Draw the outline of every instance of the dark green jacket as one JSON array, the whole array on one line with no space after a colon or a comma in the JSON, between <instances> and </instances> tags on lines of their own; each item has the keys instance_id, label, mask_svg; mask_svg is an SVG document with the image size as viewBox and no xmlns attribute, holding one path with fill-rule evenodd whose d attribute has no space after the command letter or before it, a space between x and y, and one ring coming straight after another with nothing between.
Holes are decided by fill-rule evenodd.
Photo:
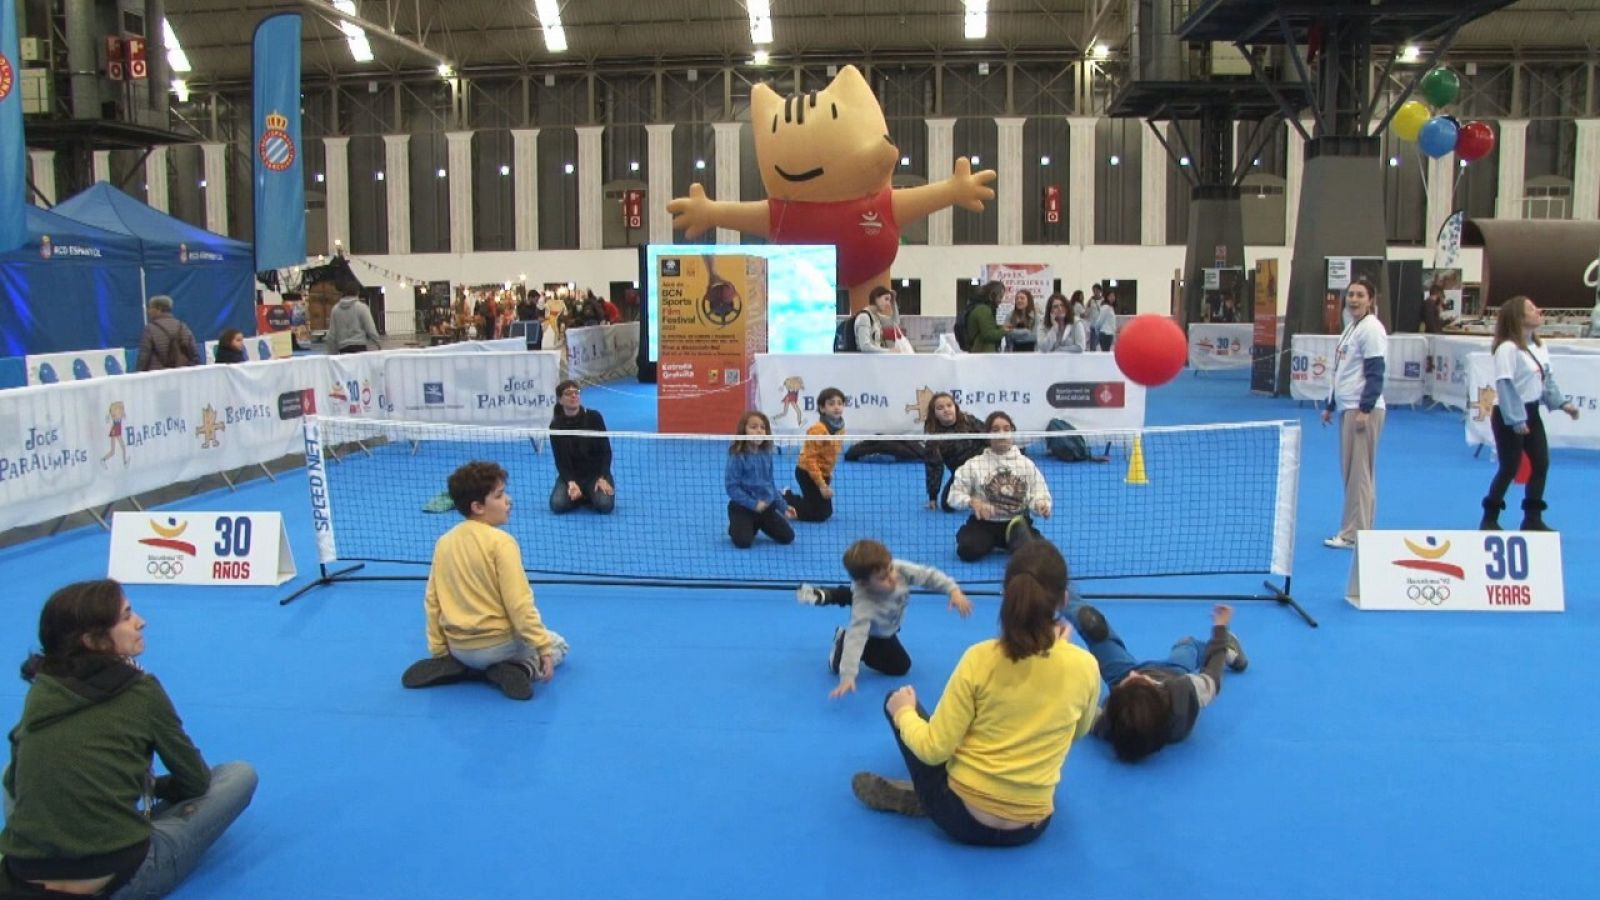
<instances>
[{"instance_id":1,"label":"dark green jacket","mask_svg":"<svg viewBox=\"0 0 1600 900\"><path fill-rule=\"evenodd\" d=\"M978 353L989 353L998 352L1001 341L1007 332L997 323L995 308L987 303L973 302L969 308L966 316L965 327L969 342L969 352Z\"/></svg>"},{"instance_id":2,"label":"dark green jacket","mask_svg":"<svg viewBox=\"0 0 1600 900\"><path fill-rule=\"evenodd\" d=\"M209 788L210 770L183 727L168 696L156 678L114 657L85 658L72 677L37 675L26 697L21 722L10 733L11 762L4 772L3 787L17 804L0 835L0 855L22 859L78 859L122 849L147 840L152 827L138 805L148 791L163 800L178 801L203 795ZM170 775L150 781L152 754L158 754Z\"/></svg>"}]
</instances>

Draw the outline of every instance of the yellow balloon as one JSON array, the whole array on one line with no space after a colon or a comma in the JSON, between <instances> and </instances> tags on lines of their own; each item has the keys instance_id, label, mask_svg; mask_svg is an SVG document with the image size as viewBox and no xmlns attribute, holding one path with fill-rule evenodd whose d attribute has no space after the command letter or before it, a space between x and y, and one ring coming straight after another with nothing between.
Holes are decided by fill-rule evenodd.
<instances>
[{"instance_id":1,"label":"yellow balloon","mask_svg":"<svg viewBox=\"0 0 1600 900\"><path fill-rule=\"evenodd\" d=\"M1409 142L1416 142L1421 128L1432 116L1432 112L1426 104L1416 100L1409 100L1397 110L1392 120L1392 127L1396 137Z\"/></svg>"}]
</instances>

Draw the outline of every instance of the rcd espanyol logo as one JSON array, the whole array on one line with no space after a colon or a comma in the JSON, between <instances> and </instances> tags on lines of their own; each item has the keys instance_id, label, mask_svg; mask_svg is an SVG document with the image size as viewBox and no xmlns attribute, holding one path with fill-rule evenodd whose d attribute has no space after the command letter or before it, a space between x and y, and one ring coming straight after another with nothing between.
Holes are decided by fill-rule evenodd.
<instances>
[{"instance_id":1,"label":"rcd espanyol logo","mask_svg":"<svg viewBox=\"0 0 1600 900\"><path fill-rule=\"evenodd\" d=\"M293 164L296 154L296 147L287 130L289 126L289 119L278 111L273 111L264 118L264 131L258 146L258 155L263 165L270 171L277 172L286 170Z\"/></svg>"},{"instance_id":2,"label":"rcd espanyol logo","mask_svg":"<svg viewBox=\"0 0 1600 900\"><path fill-rule=\"evenodd\" d=\"M14 70L11 62L6 55L0 52L0 101L4 101L11 93L14 83Z\"/></svg>"}]
</instances>

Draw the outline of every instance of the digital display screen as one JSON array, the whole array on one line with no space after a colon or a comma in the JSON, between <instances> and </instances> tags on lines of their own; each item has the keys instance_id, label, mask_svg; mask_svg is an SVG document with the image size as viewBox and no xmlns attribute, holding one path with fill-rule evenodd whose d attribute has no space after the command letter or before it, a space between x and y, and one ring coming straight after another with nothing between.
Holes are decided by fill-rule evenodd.
<instances>
[{"instance_id":1,"label":"digital display screen","mask_svg":"<svg viewBox=\"0 0 1600 900\"><path fill-rule=\"evenodd\" d=\"M729 256L757 256L768 260L768 352L791 354L820 354L832 352L836 323L837 266L836 251L833 246L792 245L649 245L646 249L646 301L650 322L647 359L654 362L659 360L659 261L661 257L700 255Z\"/></svg>"}]
</instances>

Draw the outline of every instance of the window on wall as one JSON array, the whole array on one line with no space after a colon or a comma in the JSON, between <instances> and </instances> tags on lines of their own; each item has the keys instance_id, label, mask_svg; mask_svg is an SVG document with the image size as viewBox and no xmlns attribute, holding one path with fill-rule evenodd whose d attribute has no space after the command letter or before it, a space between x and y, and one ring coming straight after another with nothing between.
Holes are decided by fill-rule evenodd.
<instances>
[{"instance_id":1,"label":"window on wall","mask_svg":"<svg viewBox=\"0 0 1600 900\"><path fill-rule=\"evenodd\" d=\"M510 129L496 128L476 131L472 140L473 246L476 251L502 251L515 249L514 178L512 140Z\"/></svg>"},{"instance_id":2,"label":"window on wall","mask_svg":"<svg viewBox=\"0 0 1600 900\"><path fill-rule=\"evenodd\" d=\"M377 134L352 136L349 145L349 166L350 250L357 254L384 254L388 252L388 215L385 179L386 156L383 138Z\"/></svg>"},{"instance_id":3,"label":"window on wall","mask_svg":"<svg viewBox=\"0 0 1600 900\"><path fill-rule=\"evenodd\" d=\"M1426 179L1429 160L1412 143L1400 141L1392 129L1386 129L1383 136L1381 164L1384 176L1385 215L1389 242L1400 244L1421 244L1425 242L1427 193L1429 189Z\"/></svg>"},{"instance_id":4,"label":"window on wall","mask_svg":"<svg viewBox=\"0 0 1600 900\"><path fill-rule=\"evenodd\" d=\"M1068 189L1070 182L1069 158L1070 144L1068 124L1064 118L1058 117L1028 118L1023 127L1022 238L1026 244L1066 244L1069 239ZM1047 194L1053 187L1056 206L1056 222L1047 221Z\"/></svg>"},{"instance_id":5,"label":"window on wall","mask_svg":"<svg viewBox=\"0 0 1600 900\"><path fill-rule=\"evenodd\" d=\"M166 152L171 176L169 191L169 214L184 221L201 228L206 228L205 207L205 192L208 186L200 184L205 180L202 150L198 144L171 145Z\"/></svg>"},{"instance_id":6,"label":"window on wall","mask_svg":"<svg viewBox=\"0 0 1600 900\"><path fill-rule=\"evenodd\" d=\"M953 140L953 156L957 159L964 157L971 159L974 172L993 167L998 163L998 127L993 117L963 118L955 122ZM987 202L981 214L958 208L953 210L952 234L954 244L995 244L998 240L998 215L995 202ZM946 177L948 173L941 173L934 177Z\"/></svg>"},{"instance_id":7,"label":"window on wall","mask_svg":"<svg viewBox=\"0 0 1600 900\"><path fill-rule=\"evenodd\" d=\"M1499 149L1497 143L1495 148L1489 155L1465 166L1458 165L1453 208L1464 211L1467 218L1492 218L1496 213L1498 186L1498 159Z\"/></svg>"},{"instance_id":8,"label":"window on wall","mask_svg":"<svg viewBox=\"0 0 1600 900\"><path fill-rule=\"evenodd\" d=\"M411 247L412 253L429 253L450 252L450 187L447 140L442 132L411 134L409 145Z\"/></svg>"},{"instance_id":9,"label":"window on wall","mask_svg":"<svg viewBox=\"0 0 1600 900\"><path fill-rule=\"evenodd\" d=\"M305 136L303 131L302 146L298 149L302 156L307 211L306 232L308 257L331 252L332 242L327 232L327 193L326 171L327 147L320 133L315 136ZM347 240L346 236L341 236L341 240Z\"/></svg>"},{"instance_id":10,"label":"window on wall","mask_svg":"<svg viewBox=\"0 0 1600 900\"><path fill-rule=\"evenodd\" d=\"M578 141L576 129L565 127L542 127L538 136L538 169L539 249L577 249L579 245L578 228L578 179L577 175Z\"/></svg>"},{"instance_id":11,"label":"window on wall","mask_svg":"<svg viewBox=\"0 0 1600 900\"><path fill-rule=\"evenodd\" d=\"M768 196L755 152L754 127L740 128L740 199L748 201L765 200ZM740 244L764 244L768 242L766 237L755 234L741 233ZM748 120L748 109L736 114L739 121Z\"/></svg>"},{"instance_id":12,"label":"window on wall","mask_svg":"<svg viewBox=\"0 0 1600 900\"><path fill-rule=\"evenodd\" d=\"M1574 160L1576 148L1576 123L1569 120L1537 119L1530 122L1527 134L1525 154L1525 186L1534 184L1538 180L1553 177L1563 179L1570 183L1574 178Z\"/></svg>"},{"instance_id":13,"label":"window on wall","mask_svg":"<svg viewBox=\"0 0 1600 900\"><path fill-rule=\"evenodd\" d=\"M1280 176L1268 173L1254 172L1245 176L1240 189L1240 198L1243 238L1245 246L1277 246L1284 244L1286 232L1286 181Z\"/></svg>"},{"instance_id":14,"label":"window on wall","mask_svg":"<svg viewBox=\"0 0 1600 900\"><path fill-rule=\"evenodd\" d=\"M926 184L928 167L927 154L927 127L924 118L888 119L889 136L899 151L899 157L891 181L895 187L918 187ZM909 223L901 222L901 244L926 245L928 232L927 217Z\"/></svg>"},{"instance_id":15,"label":"window on wall","mask_svg":"<svg viewBox=\"0 0 1600 900\"><path fill-rule=\"evenodd\" d=\"M602 135L602 155L604 164L602 216L603 247L623 247L640 245L648 242L648 206L653 200L646 194L638 227L630 228L625 215L625 202L628 191L648 192L648 135L644 125L630 124L626 125L607 125ZM656 200L664 205L665 199Z\"/></svg>"},{"instance_id":16,"label":"window on wall","mask_svg":"<svg viewBox=\"0 0 1600 900\"><path fill-rule=\"evenodd\" d=\"M1141 160L1142 136L1139 129L1145 127L1140 119L1101 119L1096 123L1095 154L1095 242L1102 244L1139 244L1141 240Z\"/></svg>"},{"instance_id":17,"label":"window on wall","mask_svg":"<svg viewBox=\"0 0 1600 900\"><path fill-rule=\"evenodd\" d=\"M1560 176L1549 175L1530 179L1525 188L1525 197L1523 203L1523 217L1527 219L1546 219L1563 220L1571 218L1572 204L1572 182Z\"/></svg>"},{"instance_id":18,"label":"window on wall","mask_svg":"<svg viewBox=\"0 0 1600 900\"><path fill-rule=\"evenodd\" d=\"M1189 149L1198 146L1199 126L1194 122L1172 122L1161 126L1172 152L1179 156L1176 164L1164 150L1167 182L1167 213L1166 244L1187 246L1190 229L1189 220L1195 170L1193 160L1189 158Z\"/></svg>"},{"instance_id":19,"label":"window on wall","mask_svg":"<svg viewBox=\"0 0 1600 900\"><path fill-rule=\"evenodd\" d=\"M673 156L673 197L687 197L692 183L700 183L712 199L725 199L717 196L715 180L716 164L714 131L710 123L678 123L672 132ZM678 243L710 242L716 240L714 231L689 240L682 232L674 229L674 241Z\"/></svg>"}]
</instances>

